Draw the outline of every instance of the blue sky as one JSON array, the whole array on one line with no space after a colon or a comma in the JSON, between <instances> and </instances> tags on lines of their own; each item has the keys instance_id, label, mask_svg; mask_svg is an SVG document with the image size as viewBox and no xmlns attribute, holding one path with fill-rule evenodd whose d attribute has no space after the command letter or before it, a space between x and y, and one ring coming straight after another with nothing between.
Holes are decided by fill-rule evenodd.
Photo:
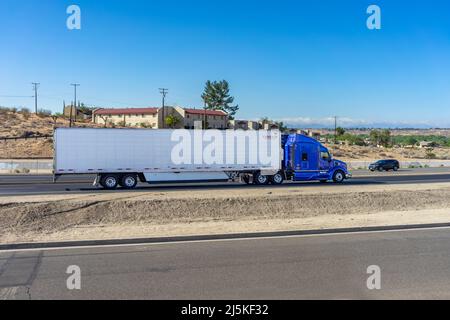
<instances>
[{"instance_id":1,"label":"blue sky","mask_svg":"<svg viewBox=\"0 0 450 320\"><path fill-rule=\"evenodd\" d=\"M34 99L14 96L33 96L31 82L40 82L40 107L60 112L63 100L70 103L74 93L69 83L80 82L79 99L85 103L101 107L133 107L160 106L161 98L157 88L169 88L168 103L200 108L202 104L200 97L205 81L227 79L241 109L237 117L256 119L266 116L296 125L330 125L329 116L338 115L343 125L378 126L450 126L450 2L446 0L425 1L379 0L264 1L260 0L195 1L83 0L1 0L0 5L0 105L34 108ZM66 8L73 3L79 5L82 11L82 30L70 31L66 28ZM368 30L366 26L366 9L371 4L377 4L382 9L382 30Z\"/></svg>"}]
</instances>

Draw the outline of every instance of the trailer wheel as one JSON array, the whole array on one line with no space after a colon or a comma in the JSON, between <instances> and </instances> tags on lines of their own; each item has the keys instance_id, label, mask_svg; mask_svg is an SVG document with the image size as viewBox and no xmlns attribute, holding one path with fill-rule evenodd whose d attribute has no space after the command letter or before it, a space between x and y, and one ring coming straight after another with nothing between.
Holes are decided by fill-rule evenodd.
<instances>
[{"instance_id":1,"label":"trailer wheel","mask_svg":"<svg viewBox=\"0 0 450 320\"><path fill-rule=\"evenodd\" d=\"M119 183L121 187L122 187L125 189L133 189L137 186L138 180L137 175L131 174L127 174L123 176L122 177Z\"/></svg>"},{"instance_id":2,"label":"trailer wheel","mask_svg":"<svg viewBox=\"0 0 450 320\"><path fill-rule=\"evenodd\" d=\"M343 171L339 170L335 172L333 176L333 181L336 183L340 183L344 182L345 178L345 173Z\"/></svg>"},{"instance_id":3,"label":"trailer wheel","mask_svg":"<svg viewBox=\"0 0 450 320\"><path fill-rule=\"evenodd\" d=\"M118 178L116 175L102 175L101 179L100 180L100 185L104 188L108 190L112 190L116 189L119 183Z\"/></svg>"},{"instance_id":4,"label":"trailer wheel","mask_svg":"<svg viewBox=\"0 0 450 320\"><path fill-rule=\"evenodd\" d=\"M270 181L269 177L265 175L260 174L262 173L257 173L254 178L256 184L259 185L265 185L269 183Z\"/></svg>"},{"instance_id":5,"label":"trailer wheel","mask_svg":"<svg viewBox=\"0 0 450 320\"><path fill-rule=\"evenodd\" d=\"M271 177L271 182L275 185L279 185L283 184L284 180L284 178L283 174L279 173L275 174L275 175Z\"/></svg>"}]
</instances>

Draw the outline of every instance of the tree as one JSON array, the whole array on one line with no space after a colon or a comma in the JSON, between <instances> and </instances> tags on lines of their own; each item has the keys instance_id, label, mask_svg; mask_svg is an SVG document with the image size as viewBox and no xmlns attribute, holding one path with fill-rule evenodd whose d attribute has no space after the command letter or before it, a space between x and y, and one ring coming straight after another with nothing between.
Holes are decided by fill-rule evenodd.
<instances>
[{"instance_id":1,"label":"tree","mask_svg":"<svg viewBox=\"0 0 450 320\"><path fill-rule=\"evenodd\" d=\"M234 97L230 96L230 91L229 84L226 80L220 81L214 81L212 82L208 80L205 86L204 93L202 94L202 98L205 103L207 110L220 110L226 112L228 115L230 120L233 120L235 115L239 109L239 105L232 105L234 101Z\"/></svg>"},{"instance_id":2,"label":"tree","mask_svg":"<svg viewBox=\"0 0 450 320\"><path fill-rule=\"evenodd\" d=\"M165 120L166 125L173 129L182 121L177 117L172 114L166 117Z\"/></svg>"},{"instance_id":3,"label":"tree","mask_svg":"<svg viewBox=\"0 0 450 320\"><path fill-rule=\"evenodd\" d=\"M284 125L284 122L280 122L282 121L278 122L275 122L275 124L279 129L282 132L286 132L288 129L288 127Z\"/></svg>"},{"instance_id":4,"label":"tree","mask_svg":"<svg viewBox=\"0 0 450 320\"><path fill-rule=\"evenodd\" d=\"M380 140L380 144L384 147L388 147L392 145L391 132L390 130L386 129L381 131Z\"/></svg>"},{"instance_id":5,"label":"tree","mask_svg":"<svg viewBox=\"0 0 450 320\"><path fill-rule=\"evenodd\" d=\"M108 123L109 117L105 115L99 115L99 116L104 122L104 128L106 128Z\"/></svg>"},{"instance_id":6,"label":"tree","mask_svg":"<svg viewBox=\"0 0 450 320\"><path fill-rule=\"evenodd\" d=\"M372 130L369 135L371 143L373 144L371 145L379 145L379 140L380 132L377 130Z\"/></svg>"},{"instance_id":7,"label":"tree","mask_svg":"<svg viewBox=\"0 0 450 320\"><path fill-rule=\"evenodd\" d=\"M411 146L415 146L419 142L416 138L412 136L408 136L405 141L405 144Z\"/></svg>"},{"instance_id":8,"label":"tree","mask_svg":"<svg viewBox=\"0 0 450 320\"><path fill-rule=\"evenodd\" d=\"M59 115L57 114L55 114L51 116L53 120L53 124L55 128L56 127L58 118L59 118Z\"/></svg>"},{"instance_id":9,"label":"tree","mask_svg":"<svg viewBox=\"0 0 450 320\"><path fill-rule=\"evenodd\" d=\"M336 132L338 137L344 136L344 135L346 132L347 131L343 128L341 127L337 127L339 128L336 128Z\"/></svg>"},{"instance_id":10,"label":"tree","mask_svg":"<svg viewBox=\"0 0 450 320\"><path fill-rule=\"evenodd\" d=\"M391 146L392 142L391 135L391 131L387 129L381 131L379 130L372 130L370 133L370 139L373 145L380 145L384 147L388 147Z\"/></svg>"},{"instance_id":11,"label":"tree","mask_svg":"<svg viewBox=\"0 0 450 320\"><path fill-rule=\"evenodd\" d=\"M89 107L83 103L80 103L77 109L78 109L78 111L84 114L92 116L93 111L97 108L93 107Z\"/></svg>"}]
</instances>

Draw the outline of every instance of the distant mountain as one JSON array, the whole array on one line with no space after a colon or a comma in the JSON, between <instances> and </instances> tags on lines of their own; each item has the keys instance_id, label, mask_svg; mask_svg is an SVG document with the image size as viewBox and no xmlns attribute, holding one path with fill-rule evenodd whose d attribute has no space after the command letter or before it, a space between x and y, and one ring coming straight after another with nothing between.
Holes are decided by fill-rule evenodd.
<instances>
[{"instance_id":1,"label":"distant mountain","mask_svg":"<svg viewBox=\"0 0 450 320\"><path fill-rule=\"evenodd\" d=\"M338 126L350 129L366 128L407 129L423 129L446 128L450 128L450 123L437 123L425 122L416 121L418 122L382 121L371 121L347 118L338 118ZM335 122L334 118L324 118L318 119L298 117L299 118L291 118L277 119L277 121L281 121L290 128L309 128L313 129L334 128Z\"/></svg>"}]
</instances>

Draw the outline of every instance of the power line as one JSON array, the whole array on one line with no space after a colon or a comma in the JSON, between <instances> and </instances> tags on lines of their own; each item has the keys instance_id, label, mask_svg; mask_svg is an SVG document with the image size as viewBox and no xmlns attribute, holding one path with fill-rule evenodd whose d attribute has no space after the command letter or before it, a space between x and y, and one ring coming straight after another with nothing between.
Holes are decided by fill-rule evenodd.
<instances>
[{"instance_id":1,"label":"power line","mask_svg":"<svg viewBox=\"0 0 450 320\"><path fill-rule=\"evenodd\" d=\"M34 89L35 95L34 94L35 102L35 112L37 115L38 111L38 96L37 91L39 87L40 83L35 83L33 82L32 84Z\"/></svg>"},{"instance_id":2,"label":"power line","mask_svg":"<svg viewBox=\"0 0 450 320\"><path fill-rule=\"evenodd\" d=\"M165 126L165 99L169 89L163 88L159 88L160 92L162 95L162 128L166 127Z\"/></svg>"},{"instance_id":3,"label":"power line","mask_svg":"<svg viewBox=\"0 0 450 320\"><path fill-rule=\"evenodd\" d=\"M33 96L28 96L12 95L0 95L0 98L34 98L34 94Z\"/></svg>"}]
</instances>

